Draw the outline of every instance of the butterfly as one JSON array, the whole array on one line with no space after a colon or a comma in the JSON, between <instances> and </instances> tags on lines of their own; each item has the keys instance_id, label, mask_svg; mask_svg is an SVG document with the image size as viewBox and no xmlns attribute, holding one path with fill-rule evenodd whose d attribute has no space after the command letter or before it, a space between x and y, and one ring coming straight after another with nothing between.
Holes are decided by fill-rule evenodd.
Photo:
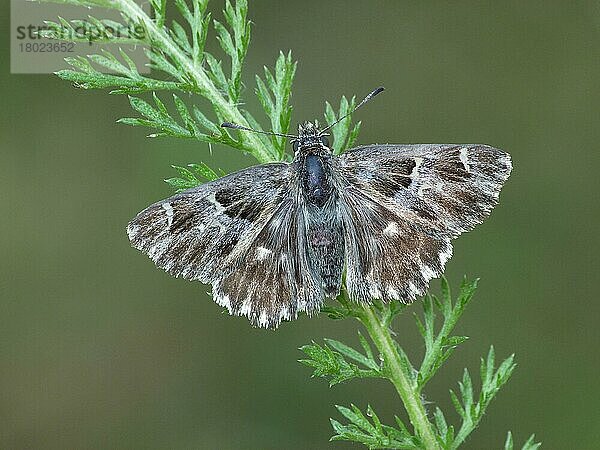
<instances>
[{"instance_id":1,"label":"butterfly","mask_svg":"<svg viewBox=\"0 0 600 450\"><path fill-rule=\"evenodd\" d=\"M497 203L500 191L512 168L510 156L504 151L485 145L426 144L406 145L392 144L359 146L336 156L329 145L326 132L331 126L321 130L316 122L305 122L299 125L297 136L290 136L294 154L292 162L278 162L249 167L160 201L143 210L129 223L127 230L132 246L148 255L157 265L171 275L212 285L212 298L233 315L246 315L254 326L276 328L282 321L295 319L301 311L311 315L319 312L326 298L337 298L343 283L351 301L368 304L376 300L410 302L424 294L431 279L439 277L452 253L451 240L482 222ZM366 97L355 110L384 89L378 88ZM255 131L239 125L224 123L224 127Z\"/></svg>"}]
</instances>

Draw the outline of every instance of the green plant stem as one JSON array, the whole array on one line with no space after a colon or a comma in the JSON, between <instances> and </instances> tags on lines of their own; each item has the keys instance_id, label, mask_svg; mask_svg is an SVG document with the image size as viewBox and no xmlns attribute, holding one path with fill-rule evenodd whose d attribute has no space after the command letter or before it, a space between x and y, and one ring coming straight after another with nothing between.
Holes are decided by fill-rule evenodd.
<instances>
[{"instance_id":1,"label":"green plant stem","mask_svg":"<svg viewBox=\"0 0 600 450\"><path fill-rule=\"evenodd\" d=\"M440 448L431 424L427 418L425 409L421 401L416 383L410 382L411 374L406 373L388 327L382 324L376 312L372 306L365 306L359 314L359 318L367 330L374 343L384 358L390 372L390 377L407 411L410 420L416 433L421 439L427 450L436 450Z\"/></svg>"},{"instance_id":2,"label":"green plant stem","mask_svg":"<svg viewBox=\"0 0 600 450\"><path fill-rule=\"evenodd\" d=\"M159 28L153 20L132 0L115 0L118 9L124 13L132 20L141 22L144 26L151 41L167 52L170 56L180 64L193 79L202 95L208 99L225 120L245 126L249 126L248 122L236 106L227 100L219 91L203 70L202 70L175 45L163 29ZM248 149L253 149L253 152L262 163L271 162L277 159L274 155L271 155L255 133L241 133L240 138Z\"/></svg>"}]
</instances>

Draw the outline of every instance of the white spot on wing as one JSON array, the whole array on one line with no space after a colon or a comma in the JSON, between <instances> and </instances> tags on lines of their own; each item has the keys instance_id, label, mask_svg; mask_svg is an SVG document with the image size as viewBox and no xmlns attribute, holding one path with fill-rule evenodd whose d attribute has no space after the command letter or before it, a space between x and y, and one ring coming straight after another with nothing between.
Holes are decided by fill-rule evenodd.
<instances>
[{"instance_id":1,"label":"white spot on wing","mask_svg":"<svg viewBox=\"0 0 600 450\"><path fill-rule=\"evenodd\" d=\"M441 252L439 256L440 258L440 264L442 268L443 268L452 255L452 246L448 243L445 251Z\"/></svg>"},{"instance_id":2,"label":"white spot on wing","mask_svg":"<svg viewBox=\"0 0 600 450\"><path fill-rule=\"evenodd\" d=\"M216 213L219 214L223 213L226 209L216 200L214 191L211 194L206 197L206 201L207 200L212 203L215 207Z\"/></svg>"},{"instance_id":3,"label":"white spot on wing","mask_svg":"<svg viewBox=\"0 0 600 450\"><path fill-rule=\"evenodd\" d=\"M389 222L385 229L384 228L383 234L389 237L392 237L399 234L397 223L392 221L393 222Z\"/></svg>"},{"instance_id":4,"label":"white spot on wing","mask_svg":"<svg viewBox=\"0 0 600 450\"><path fill-rule=\"evenodd\" d=\"M387 289L388 294L392 299L397 300L399 299L399 294L397 290L394 287L390 286Z\"/></svg>"},{"instance_id":5,"label":"white spot on wing","mask_svg":"<svg viewBox=\"0 0 600 450\"><path fill-rule=\"evenodd\" d=\"M418 170L423 161L423 158L417 157L414 158L415 165L410 174L409 177L414 178L417 174L418 176Z\"/></svg>"},{"instance_id":6,"label":"white spot on wing","mask_svg":"<svg viewBox=\"0 0 600 450\"><path fill-rule=\"evenodd\" d=\"M247 298L243 303L240 310L240 314L248 316L251 310L251 299L249 298Z\"/></svg>"},{"instance_id":7,"label":"white spot on wing","mask_svg":"<svg viewBox=\"0 0 600 450\"><path fill-rule=\"evenodd\" d=\"M379 289L376 284L371 284L369 290L370 295L375 299L380 299L381 297L381 293Z\"/></svg>"},{"instance_id":8,"label":"white spot on wing","mask_svg":"<svg viewBox=\"0 0 600 450\"><path fill-rule=\"evenodd\" d=\"M283 306L281 309L279 314L280 320L285 319L289 319L290 317L289 310L287 306Z\"/></svg>"},{"instance_id":9,"label":"white spot on wing","mask_svg":"<svg viewBox=\"0 0 600 450\"><path fill-rule=\"evenodd\" d=\"M216 295L215 300L219 305L225 307L231 314L231 308L230 299L228 295L224 295L222 296L217 296Z\"/></svg>"},{"instance_id":10,"label":"white spot on wing","mask_svg":"<svg viewBox=\"0 0 600 450\"><path fill-rule=\"evenodd\" d=\"M266 257L272 253L272 249L271 251L270 249L260 246L256 248L256 258L260 261L264 260Z\"/></svg>"},{"instance_id":11,"label":"white spot on wing","mask_svg":"<svg viewBox=\"0 0 600 450\"><path fill-rule=\"evenodd\" d=\"M127 228L127 233L130 240L133 240L137 234L139 230L139 227L136 225L130 224Z\"/></svg>"},{"instance_id":12,"label":"white spot on wing","mask_svg":"<svg viewBox=\"0 0 600 450\"><path fill-rule=\"evenodd\" d=\"M174 211L170 203L166 202L162 204L162 206L166 213L168 222L168 227L170 228L173 222Z\"/></svg>"},{"instance_id":13,"label":"white spot on wing","mask_svg":"<svg viewBox=\"0 0 600 450\"><path fill-rule=\"evenodd\" d=\"M267 327L269 324L268 316L266 311L263 310L260 315L259 321L259 325L263 327Z\"/></svg>"},{"instance_id":14,"label":"white spot on wing","mask_svg":"<svg viewBox=\"0 0 600 450\"><path fill-rule=\"evenodd\" d=\"M434 270L430 267L427 265L423 264L420 268L424 279L427 282L433 278L434 278L436 274Z\"/></svg>"},{"instance_id":15,"label":"white spot on wing","mask_svg":"<svg viewBox=\"0 0 600 450\"><path fill-rule=\"evenodd\" d=\"M470 172L469 164L468 159L468 149L466 148L461 148L459 153L459 157L461 162L465 168L466 172Z\"/></svg>"},{"instance_id":16,"label":"white spot on wing","mask_svg":"<svg viewBox=\"0 0 600 450\"><path fill-rule=\"evenodd\" d=\"M419 291L412 281L409 281L408 286L410 291L418 295Z\"/></svg>"}]
</instances>

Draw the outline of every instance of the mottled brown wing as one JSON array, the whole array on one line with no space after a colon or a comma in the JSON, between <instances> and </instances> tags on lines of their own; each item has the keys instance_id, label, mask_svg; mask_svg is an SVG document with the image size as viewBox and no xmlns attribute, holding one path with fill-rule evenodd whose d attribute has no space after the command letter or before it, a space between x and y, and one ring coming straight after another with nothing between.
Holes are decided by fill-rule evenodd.
<instances>
[{"instance_id":1,"label":"mottled brown wing","mask_svg":"<svg viewBox=\"0 0 600 450\"><path fill-rule=\"evenodd\" d=\"M497 203L500 190L512 170L509 154L498 149L483 145L373 145L351 149L338 158L341 205L347 210L344 214L346 241L346 284L352 298L359 301L400 299L409 303L425 292L431 279L440 275L452 253L451 240L484 220Z\"/></svg>"},{"instance_id":2,"label":"mottled brown wing","mask_svg":"<svg viewBox=\"0 0 600 450\"><path fill-rule=\"evenodd\" d=\"M127 231L133 246L147 254L158 266L174 276L212 284L214 301L228 309L231 314L248 316L255 325L270 327L278 325L281 320L295 318L298 311L307 309L307 305L300 302L296 286L298 278L310 286L309 271L303 272L296 261L301 261L294 204L290 201L291 181L289 164L279 163L252 167L181 193L152 205L141 212L129 223Z\"/></svg>"},{"instance_id":3,"label":"mottled brown wing","mask_svg":"<svg viewBox=\"0 0 600 450\"><path fill-rule=\"evenodd\" d=\"M302 209L298 207L295 196L291 195L283 201L275 212L254 237L244 257L242 266L237 270L231 271L213 285L213 295L225 305L229 305L232 313L248 316L253 324L263 327L275 328L281 321L295 319L299 311L304 311L311 315L319 311L323 296L323 289L308 254L305 225Z\"/></svg>"}]
</instances>

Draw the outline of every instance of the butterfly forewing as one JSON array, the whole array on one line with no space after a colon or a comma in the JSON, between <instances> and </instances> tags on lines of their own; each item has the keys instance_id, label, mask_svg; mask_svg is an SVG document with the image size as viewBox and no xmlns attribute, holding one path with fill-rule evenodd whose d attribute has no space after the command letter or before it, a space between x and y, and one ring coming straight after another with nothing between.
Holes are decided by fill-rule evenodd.
<instances>
[{"instance_id":1,"label":"butterfly forewing","mask_svg":"<svg viewBox=\"0 0 600 450\"><path fill-rule=\"evenodd\" d=\"M297 297L303 294L318 306L314 284L310 293L310 273L302 264L302 258L298 255L301 237L298 231L296 209L290 184L294 177L290 172L290 165L282 163L251 167L184 192L152 205L141 212L130 222L127 231L133 246L147 254L158 266L174 276L212 284L214 300L229 309L230 313L248 316L255 325L275 326L283 319L295 318L298 310Z\"/></svg>"},{"instance_id":2,"label":"butterfly forewing","mask_svg":"<svg viewBox=\"0 0 600 450\"><path fill-rule=\"evenodd\" d=\"M403 145L388 144L363 146L349 150L340 157L340 170L346 177L347 181L375 198L384 199L401 214L412 220L453 237L470 230L485 219L497 203L500 191L512 168L510 157L506 152L486 145L429 144Z\"/></svg>"}]
</instances>

